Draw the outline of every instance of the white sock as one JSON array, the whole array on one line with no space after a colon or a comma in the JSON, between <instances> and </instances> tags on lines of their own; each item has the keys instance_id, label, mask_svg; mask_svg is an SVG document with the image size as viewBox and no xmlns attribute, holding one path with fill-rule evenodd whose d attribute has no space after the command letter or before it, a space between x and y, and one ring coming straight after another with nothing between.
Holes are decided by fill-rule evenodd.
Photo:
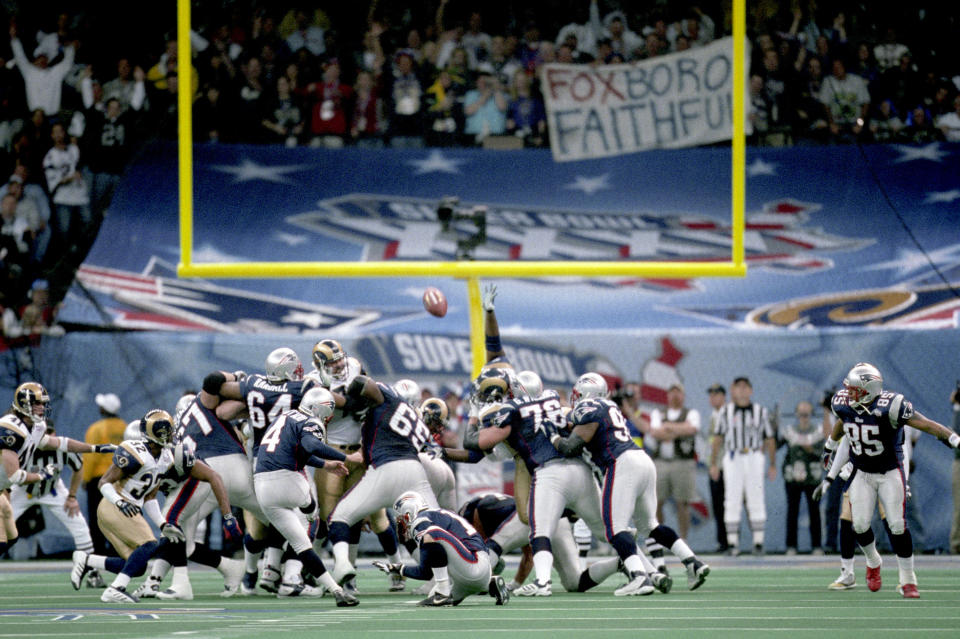
<instances>
[{"instance_id":1,"label":"white sock","mask_svg":"<svg viewBox=\"0 0 960 639\"><path fill-rule=\"evenodd\" d=\"M678 538L670 548L671 552L682 561L694 557L694 553L692 551L683 539Z\"/></svg>"},{"instance_id":2,"label":"white sock","mask_svg":"<svg viewBox=\"0 0 960 639\"><path fill-rule=\"evenodd\" d=\"M189 580L187 568L186 566L173 567L172 587L179 589L190 589L191 587Z\"/></svg>"},{"instance_id":3,"label":"white sock","mask_svg":"<svg viewBox=\"0 0 960 639\"><path fill-rule=\"evenodd\" d=\"M610 576L618 571L619 567L619 562L618 558L614 557L613 558L603 559L592 564L586 569L591 579L597 584L601 583ZM642 562L640 567L642 571Z\"/></svg>"},{"instance_id":4,"label":"white sock","mask_svg":"<svg viewBox=\"0 0 960 639\"><path fill-rule=\"evenodd\" d=\"M642 566L643 570L649 574L655 572L656 572L656 568L650 560L643 551L638 549L636 556L640 559Z\"/></svg>"},{"instance_id":5,"label":"white sock","mask_svg":"<svg viewBox=\"0 0 960 639\"><path fill-rule=\"evenodd\" d=\"M300 577L302 569L302 562L297 559L288 559L283 565L282 582L289 584L296 584L300 582Z\"/></svg>"},{"instance_id":6,"label":"white sock","mask_svg":"<svg viewBox=\"0 0 960 639\"><path fill-rule=\"evenodd\" d=\"M541 550L534 554L533 559L535 575L535 580L541 584L545 584L551 579L553 560L553 556L552 552L545 550Z\"/></svg>"},{"instance_id":7,"label":"white sock","mask_svg":"<svg viewBox=\"0 0 960 639\"><path fill-rule=\"evenodd\" d=\"M433 567L433 575L436 582L436 593L446 596L449 596L451 591L451 586L448 574L447 566L442 567Z\"/></svg>"},{"instance_id":8,"label":"white sock","mask_svg":"<svg viewBox=\"0 0 960 639\"><path fill-rule=\"evenodd\" d=\"M171 568L171 564L166 560L158 558L154 560L150 576L158 580L162 581Z\"/></svg>"},{"instance_id":9,"label":"white sock","mask_svg":"<svg viewBox=\"0 0 960 639\"><path fill-rule=\"evenodd\" d=\"M390 563L402 563L402 560L399 551L387 557Z\"/></svg>"},{"instance_id":10,"label":"white sock","mask_svg":"<svg viewBox=\"0 0 960 639\"><path fill-rule=\"evenodd\" d=\"M245 571L248 573L254 573L258 572L258 562L262 553L252 553L245 548L244 551Z\"/></svg>"},{"instance_id":11,"label":"white sock","mask_svg":"<svg viewBox=\"0 0 960 639\"><path fill-rule=\"evenodd\" d=\"M127 585L129 585L131 578L127 574L120 573L116 577L112 583L111 582L111 587L122 589L126 589Z\"/></svg>"},{"instance_id":12,"label":"white sock","mask_svg":"<svg viewBox=\"0 0 960 639\"><path fill-rule=\"evenodd\" d=\"M330 572L326 570L321 576L317 577L318 581L330 592L342 591L342 589L334 580Z\"/></svg>"},{"instance_id":13,"label":"white sock","mask_svg":"<svg viewBox=\"0 0 960 639\"><path fill-rule=\"evenodd\" d=\"M637 554L635 554L630 556L623 561L625 568L630 575L633 575L634 573L643 571L643 562Z\"/></svg>"},{"instance_id":14,"label":"white sock","mask_svg":"<svg viewBox=\"0 0 960 639\"><path fill-rule=\"evenodd\" d=\"M916 584L917 582L914 570L914 559L912 554L910 557L904 558L898 556L897 558L899 575L899 581L900 585L907 584Z\"/></svg>"},{"instance_id":15,"label":"white sock","mask_svg":"<svg viewBox=\"0 0 960 639\"><path fill-rule=\"evenodd\" d=\"M853 558L845 559L847 558L841 558L841 568L842 574L850 574L854 572L855 566L855 559Z\"/></svg>"},{"instance_id":16,"label":"white sock","mask_svg":"<svg viewBox=\"0 0 960 639\"><path fill-rule=\"evenodd\" d=\"M279 570L281 563L283 552L282 548L272 547L267 547L263 553L264 567L269 567L275 570Z\"/></svg>"},{"instance_id":17,"label":"white sock","mask_svg":"<svg viewBox=\"0 0 960 639\"><path fill-rule=\"evenodd\" d=\"M355 565L357 561L358 556L359 544L349 544L349 559L351 564Z\"/></svg>"},{"instance_id":18,"label":"white sock","mask_svg":"<svg viewBox=\"0 0 960 639\"><path fill-rule=\"evenodd\" d=\"M866 546L860 546L866 558L866 564L868 568L876 568L881 566L882 560L876 548L875 542L872 542Z\"/></svg>"},{"instance_id":19,"label":"white sock","mask_svg":"<svg viewBox=\"0 0 960 639\"><path fill-rule=\"evenodd\" d=\"M87 565L93 568L98 569L106 569L105 565L106 557L101 555L90 554L87 558Z\"/></svg>"},{"instance_id":20,"label":"white sock","mask_svg":"<svg viewBox=\"0 0 960 639\"><path fill-rule=\"evenodd\" d=\"M344 541L334 543L333 548L333 553L335 561L337 565L345 565L350 563L349 556L349 543Z\"/></svg>"}]
</instances>

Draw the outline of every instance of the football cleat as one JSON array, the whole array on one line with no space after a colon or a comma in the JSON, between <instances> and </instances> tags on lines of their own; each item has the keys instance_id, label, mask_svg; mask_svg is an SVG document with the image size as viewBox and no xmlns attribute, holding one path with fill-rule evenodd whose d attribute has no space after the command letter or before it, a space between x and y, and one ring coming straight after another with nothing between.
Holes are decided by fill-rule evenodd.
<instances>
[{"instance_id":1,"label":"football cleat","mask_svg":"<svg viewBox=\"0 0 960 639\"><path fill-rule=\"evenodd\" d=\"M852 570L849 572L841 572L841 575L833 582L828 587L828 589L835 590L844 590L853 589L856 585L855 575Z\"/></svg>"},{"instance_id":2,"label":"football cleat","mask_svg":"<svg viewBox=\"0 0 960 639\"><path fill-rule=\"evenodd\" d=\"M88 559L89 553L79 550L75 550L72 555L73 563L70 579L72 585L75 590L80 590L84 577L93 569L88 564Z\"/></svg>"},{"instance_id":3,"label":"football cleat","mask_svg":"<svg viewBox=\"0 0 960 639\"><path fill-rule=\"evenodd\" d=\"M501 576L494 576L490 581L488 589L489 594L496 599L496 605L505 605L510 600L510 591L508 590L504 581Z\"/></svg>"},{"instance_id":4,"label":"football cleat","mask_svg":"<svg viewBox=\"0 0 960 639\"><path fill-rule=\"evenodd\" d=\"M904 598L920 598L919 593L916 584L911 584L900 584L897 588L897 592Z\"/></svg>"},{"instance_id":5,"label":"football cleat","mask_svg":"<svg viewBox=\"0 0 960 639\"><path fill-rule=\"evenodd\" d=\"M523 597L537 597L552 596L552 580L548 580L544 583L540 583L536 581L517 588L513 594Z\"/></svg>"},{"instance_id":6,"label":"football cleat","mask_svg":"<svg viewBox=\"0 0 960 639\"><path fill-rule=\"evenodd\" d=\"M158 593L159 593L162 580L151 575L133 592L133 596L139 599L148 598L156 598Z\"/></svg>"},{"instance_id":7,"label":"football cleat","mask_svg":"<svg viewBox=\"0 0 960 639\"><path fill-rule=\"evenodd\" d=\"M127 592L125 588L110 586L105 590L101 596L101 601L107 603L138 603L140 599L138 599Z\"/></svg>"},{"instance_id":8,"label":"football cleat","mask_svg":"<svg viewBox=\"0 0 960 639\"><path fill-rule=\"evenodd\" d=\"M244 596L252 596L256 594L257 572L245 572L241 580L240 587L240 594Z\"/></svg>"},{"instance_id":9,"label":"football cleat","mask_svg":"<svg viewBox=\"0 0 960 639\"><path fill-rule=\"evenodd\" d=\"M262 589L272 594L277 594L279 585L281 581L281 576L279 572L276 568L269 566L264 566L261 571L258 586Z\"/></svg>"},{"instance_id":10,"label":"football cleat","mask_svg":"<svg viewBox=\"0 0 960 639\"><path fill-rule=\"evenodd\" d=\"M453 606L454 602L449 595L443 595L439 593L434 593L416 604L419 606L426 607L440 607Z\"/></svg>"},{"instance_id":11,"label":"football cleat","mask_svg":"<svg viewBox=\"0 0 960 639\"><path fill-rule=\"evenodd\" d=\"M656 590L648 575L645 572L639 571L630 575L631 579L627 584L614 591L615 596L624 596L647 595L651 594Z\"/></svg>"},{"instance_id":12,"label":"football cleat","mask_svg":"<svg viewBox=\"0 0 960 639\"><path fill-rule=\"evenodd\" d=\"M164 590L157 592L156 597L159 600L180 600L189 601L193 599L192 587L188 581L186 584L176 584Z\"/></svg>"},{"instance_id":13,"label":"football cleat","mask_svg":"<svg viewBox=\"0 0 960 639\"><path fill-rule=\"evenodd\" d=\"M705 581L710 572L710 567L706 564L698 559L694 558L692 562L687 567L687 573L688 589L692 591L700 587Z\"/></svg>"},{"instance_id":14,"label":"football cleat","mask_svg":"<svg viewBox=\"0 0 960 639\"><path fill-rule=\"evenodd\" d=\"M359 601L357 597L341 589L333 591L333 593L337 607L353 607L359 605Z\"/></svg>"},{"instance_id":15,"label":"football cleat","mask_svg":"<svg viewBox=\"0 0 960 639\"><path fill-rule=\"evenodd\" d=\"M874 568L866 567L866 577L868 589L873 592L879 591L882 587L881 566Z\"/></svg>"},{"instance_id":16,"label":"football cleat","mask_svg":"<svg viewBox=\"0 0 960 639\"><path fill-rule=\"evenodd\" d=\"M87 588L94 589L105 588L106 584L99 572L95 569L91 569L87 576L86 580Z\"/></svg>"},{"instance_id":17,"label":"football cleat","mask_svg":"<svg viewBox=\"0 0 960 639\"><path fill-rule=\"evenodd\" d=\"M346 582L355 578L357 573L353 565L349 561L341 565L340 561L335 565L331 574L334 580L338 585L342 585Z\"/></svg>"},{"instance_id":18,"label":"football cleat","mask_svg":"<svg viewBox=\"0 0 960 639\"><path fill-rule=\"evenodd\" d=\"M406 582L405 578L398 574L391 574L390 577L391 583L389 589L390 592L399 592L405 589Z\"/></svg>"},{"instance_id":19,"label":"football cleat","mask_svg":"<svg viewBox=\"0 0 960 639\"><path fill-rule=\"evenodd\" d=\"M667 594L671 591L673 583L672 577L668 574L657 571L649 575L655 589L663 594Z\"/></svg>"},{"instance_id":20,"label":"football cleat","mask_svg":"<svg viewBox=\"0 0 960 639\"><path fill-rule=\"evenodd\" d=\"M220 594L221 597L231 597L238 593L241 581L245 572L245 566L244 561L225 558L222 558L218 570L223 575L224 581L224 589Z\"/></svg>"},{"instance_id":21,"label":"football cleat","mask_svg":"<svg viewBox=\"0 0 960 639\"><path fill-rule=\"evenodd\" d=\"M288 583L281 583L276 591L277 598L290 597L322 597L324 593L322 589L307 585L303 583L298 583L294 584Z\"/></svg>"}]
</instances>

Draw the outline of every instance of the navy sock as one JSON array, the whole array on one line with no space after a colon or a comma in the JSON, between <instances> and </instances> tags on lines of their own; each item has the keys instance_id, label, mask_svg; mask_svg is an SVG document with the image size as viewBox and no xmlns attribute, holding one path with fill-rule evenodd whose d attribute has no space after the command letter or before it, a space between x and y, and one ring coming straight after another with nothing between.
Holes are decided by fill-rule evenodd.
<instances>
[{"instance_id":1,"label":"navy sock","mask_svg":"<svg viewBox=\"0 0 960 639\"><path fill-rule=\"evenodd\" d=\"M650 532L649 536L666 549L672 548L673 544L680 538L672 528L660 524Z\"/></svg>"},{"instance_id":2,"label":"navy sock","mask_svg":"<svg viewBox=\"0 0 960 639\"><path fill-rule=\"evenodd\" d=\"M910 558L913 554L912 537L909 530L905 529L903 534L898 535L894 534L891 534L890 539L892 548L897 556L901 558Z\"/></svg>"},{"instance_id":3,"label":"navy sock","mask_svg":"<svg viewBox=\"0 0 960 639\"><path fill-rule=\"evenodd\" d=\"M549 538L544 536L539 536L531 539L531 550L535 556L537 552L544 551L552 552L552 546Z\"/></svg>"},{"instance_id":4,"label":"navy sock","mask_svg":"<svg viewBox=\"0 0 960 639\"><path fill-rule=\"evenodd\" d=\"M840 525L839 538L841 559L854 559L856 540L853 528L852 521L840 519Z\"/></svg>"},{"instance_id":5,"label":"navy sock","mask_svg":"<svg viewBox=\"0 0 960 639\"><path fill-rule=\"evenodd\" d=\"M637 553L636 539L627 531L622 531L614 536L610 541L611 544L622 561Z\"/></svg>"},{"instance_id":6,"label":"navy sock","mask_svg":"<svg viewBox=\"0 0 960 639\"><path fill-rule=\"evenodd\" d=\"M384 553L388 556L394 556L398 551L398 542L396 534L391 527L386 530L377 534L378 539L383 549Z\"/></svg>"},{"instance_id":7,"label":"navy sock","mask_svg":"<svg viewBox=\"0 0 960 639\"><path fill-rule=\"evenodd\" d=\"M105 569L110 572L115 574L119 574L124 568L125 562L122 558L118 557L107 557L105 560Z\"/></svg>"},{"instance_id":8,"label":"navy sock","mask_svg":"<svg viewBox=\"0 0 960 639\"><path fill-rule=\"evenodd\" d=\"M344 522L334 521L329 524L329 534L328 538L331 543L334 544L341 542L349 542L350 538L350 527Z\"/></svg>"},{"instance_id":9,"label":"navy sock","mask_svg":"<svg viewBox=\"0 0 960 639\"><path fill-rule=\"evenodd\" d=\"M162 542L151 541L136 548L127 559L121 572L131 577L138 577L143 575L146 570L148 560L153 556Z\"/></svg>"},{"instance_id":10,"label":"navy sock","mask_svg":"<svg viewBox=\"0 0 960 639\"><path fill-rule=\"evenodd\" d=\"M253 538L248 533L244 535L243 541L244 549L253 554L261 553L266 546L266 539L262 539L258 540Z\"/></svg>"},{"instance_id":11,"label":"navy sock","mask_svg":"<svg viewBox=\"0 0 960 639\"><path fill-rule=\"evenodd\" d=\"M321 577L327 570L321 558L311 548L296 555L297 558L302 562L304 569L315 577Z\"/></svg>"},{"instance_id":12,"label":"navy sock","mask_svg":"<svg viewBox=\"0 0 960 639\"><path fill-rule=\"evenodd\" d=\"M219 567L221 560L221 555L203 544L196 544L194 551L189 557L189 560L193 562L215 568Z\"/></svg>"}]
</instances>

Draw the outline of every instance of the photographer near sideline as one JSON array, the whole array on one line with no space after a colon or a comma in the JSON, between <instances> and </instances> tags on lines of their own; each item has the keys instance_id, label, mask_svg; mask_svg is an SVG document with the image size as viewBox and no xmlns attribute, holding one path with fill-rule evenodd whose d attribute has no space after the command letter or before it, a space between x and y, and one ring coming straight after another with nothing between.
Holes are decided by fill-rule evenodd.
<instances>
[{"instance_id":1,"label":"photographer near sideline","mask_svg":"<svg viewBox=\"0 0 960 639\"><path fill-rule=\"evenodd\" d=\"M953 514L949 540L950 554L960 554L960 450L954 450L955 457L952 466L952 480ZM960 380L958 380L956 388L951 392L950 401L953 412L953 422L952 427L955 433L960 433Z\"/></svg>"}]
</instances>

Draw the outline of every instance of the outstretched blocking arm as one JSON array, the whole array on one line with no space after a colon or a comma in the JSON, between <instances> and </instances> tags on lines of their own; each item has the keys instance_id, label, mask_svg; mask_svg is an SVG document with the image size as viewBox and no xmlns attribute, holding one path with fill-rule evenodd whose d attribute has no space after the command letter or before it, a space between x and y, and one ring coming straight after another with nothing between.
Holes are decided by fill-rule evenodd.
<instances>
[{"instance_id":1,"label":"outstretched blocking arm","mask_svg":"<svg viewBox=\"0 0 960 639\"><path fill-rule=\"evenodd\" d=\"M947 446L955 449L960 447L960 434L955 433L944 426L926 417L919 412L915 412L913 416L906 421L906 424L936 437Z\"/></svg>"},{"instance_id":2,"label":"outstretched blocking arm","mask_svg":"<svg viewBox=\"0 0 960 639\"><path fill-rule=\"evenodd\" d=\"M484 321L486 352L486 362L488 363L497 358L505 356L505 352L500 341L500 334L495 309L494 301L497 294L496 286L491 284L484 287L482 294L482 304L484 311Z\"/></svg>"}]
</instances>

